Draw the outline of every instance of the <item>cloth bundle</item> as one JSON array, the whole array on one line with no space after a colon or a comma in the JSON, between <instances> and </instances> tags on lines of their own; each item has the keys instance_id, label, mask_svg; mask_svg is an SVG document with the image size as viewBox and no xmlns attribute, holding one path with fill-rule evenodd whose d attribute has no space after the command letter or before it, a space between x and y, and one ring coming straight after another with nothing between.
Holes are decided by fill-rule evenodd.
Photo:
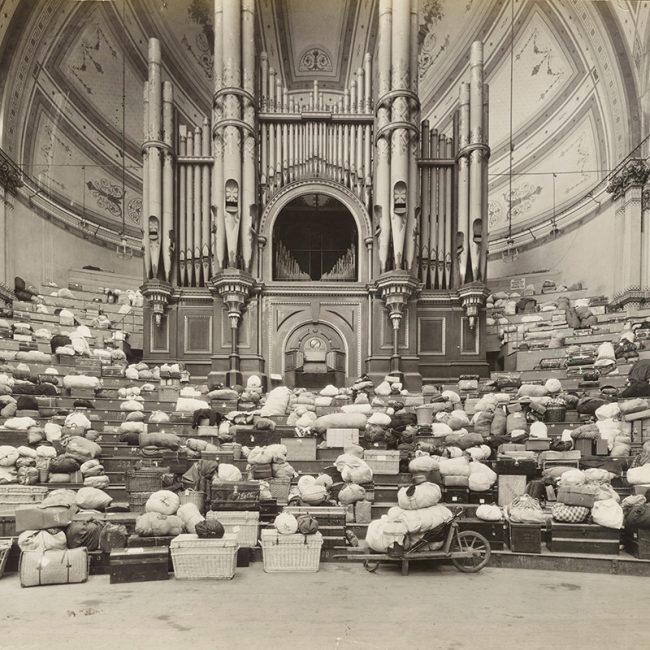
<instances>
[{"instance_id":1,"label":"cloth bundle","mask_svg":"<svg viewBox=\"0 0 650 650\"><path fill-rule=\"evenodd\" d=\"M183 522L180 517L173 515L166 515L156 512L146 512L136 518L135 529L136 533L141 536L175 536L183 533Z\"/></svg>"},{"instance_id":2,"label":"cloth bundle","mask_svg":"<svg viewBox=\"0 0 650 650\"><path fill-rule=\"evenodd\" d=\"M344 453L337 458L334 465L341 474L343 481L358 484L368 483L372 481L373 473L369 465L363 460L351 454Z\"/></svg>"},{"instance_id":3,"label":"cloth bundle","mask_svg":"<svg viewBox=\"0 0 650 650\"><path fill-rule=\"evenodd\" d=\"M555 503L552 508L552 516L555 521L566 523L582 523L588 517L590 510L589 508L581 506L568 505L561 503Z\"/></svg>"}]
</instances>

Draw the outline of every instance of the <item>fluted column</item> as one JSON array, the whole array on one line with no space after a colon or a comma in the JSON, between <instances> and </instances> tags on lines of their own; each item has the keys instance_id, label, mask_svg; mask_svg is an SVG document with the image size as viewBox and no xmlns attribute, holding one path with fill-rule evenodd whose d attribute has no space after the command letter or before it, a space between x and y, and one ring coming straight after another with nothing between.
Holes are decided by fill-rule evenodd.
<instances>
[{"instance_id":1,"label":"fluted column","mask_svg":"<svg viewBox=\"0 0 650 650\"><path fill-rule=\"evenodd\" d=\"M226 246L224 200L223 151L223 134L220 124L223 114L223 97L220 93L223 87L223 0L215 0L214 29L215 34L214 45L214 69L213 130L213 160L211 210L212 214L213 248L213 273L217 272L223 268L226 256Z\"/></svg>"}]
</instances>

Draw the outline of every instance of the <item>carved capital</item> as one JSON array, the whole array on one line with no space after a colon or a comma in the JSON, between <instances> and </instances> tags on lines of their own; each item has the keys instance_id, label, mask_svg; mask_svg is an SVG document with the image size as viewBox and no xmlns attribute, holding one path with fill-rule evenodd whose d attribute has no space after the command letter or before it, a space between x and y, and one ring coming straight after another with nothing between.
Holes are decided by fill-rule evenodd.
<instances>
[{"instance_id":1,"label":"carved capital","mask_svg":"<svg viewBox=\"0 0 650 650\"><path fill-rule=\"evenodd\" d=\"M156 326L160 327L162 320L162 316L173 295L173 288L170 283L156 279L152 279L146 281L140 288L144 297L149 303L152 309Z\"/></svg>"},{"instance_id":2,"label":"carved capital","mask_svg":"<svg viewBox=\"0 0 650 650\"><path fill-rule=\"evenodd\" d=\"M464 285L457 291L461 300L461 304L469 321L470 328L473 330L475 328L480 308L485 304L489 291L481 282L475 282Z\"/></svg>"},{"instance_id":3,"label":"carved capital","mask_svg":"<svg viewBox=\"0 0 650 650\"><path fill-rule=\"evenodd\" d=\"M625 191L632 186L643 186L650 176L650 168L643 159L630 159L611 177L606 189L612 195L615 200L624 195Z\"/></svg>"},{"instance_id":4,"label":"carved capital","mask_svg":"<svg viewBox=\"0 0 650 650\"><path fill-rule=\"evenodd\" d=\"M399 270L385 273L377 280L376 286L380 296L389 312L389 317L395 330L398 330L400 326L404 309L412 295L416 294L419 289L419 285L417 281L408 271Z\"/></svg>"},{"instance_id":5,"label":"carved capital","mask_svg":"<svg viewBox=\"0 0 650 650\"><path fill-rule=\"evenodd\" d=\"M23 184L22 173L20 169L2 149L0 149L0 186L12 194L15 194L18 188L22 187Z\"/></svg>"},{"instance_id":6,"label":"carved capital","mask_svg":"<svg viewBox=\"0 0 650 650\"><path fill-rule=\"evenodd\" d=\"M228 312L231 328L237 329L247 302L253 291L255 285L255 281L249 273L236 269L228 268L215 275L210 281L210 291L221 298Z\"/></svg>"}]
</instances>

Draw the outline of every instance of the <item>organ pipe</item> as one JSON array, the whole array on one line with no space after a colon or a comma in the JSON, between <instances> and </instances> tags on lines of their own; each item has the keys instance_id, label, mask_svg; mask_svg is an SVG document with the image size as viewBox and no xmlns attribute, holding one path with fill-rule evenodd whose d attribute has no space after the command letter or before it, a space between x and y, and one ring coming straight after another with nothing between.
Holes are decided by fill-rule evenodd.
<instances>
[{"instance_id":1,"label":"organ pipe","mask_svg":"<svg viewBox=\"0 0 650 650\"><path fill-rule=\"evenodd\" d=\"M185 254L187 279L188 286L193 283L193 254L194 232L194 169L192 164L185 165L186 181L185 187L186 191L185 250ZM187 132L186 142L187 156L194 156L194 139L191 127Z\"/></svg>"},{"instance_id":2,"label":"organ pipe","mask_svg":"<svg viewBox=\"0 0 650 650\"><path fill-rule=\"evenodd\" d=\"M174 200L173 185L174 181L173 158L173 90L170 82L166 81L163 84L163 139L165 147L163 156L162 201L162 255L164 276L167 281L171 281L172 261L172 241L174 230L173 220Z\"/></svg>"},{"instance_id":3,"label":"organ pipe","mask_svg":"<svg viewBox=\"0 0 650 650\"><path fill-rule=\"evenodd\" d=\"M426 167L422 169L422 178L421 183L422 197L420 219L419 278L426 288L428 281L429 253L431 190L431 183L432 169ZM421 156L426 159L430 157L430 142L429 121L424 121L422 125L421 136Z\"/></svg>"},{"instance_id":4,"label":"organ pipe","mask_svg":"<svg viewBox=\"0 0 650 650\"><path fill-rule=\"evenodd\" d=\"M468 263L470 227L469 192L469 162L466 155L460 155L458 162L458 218L457 251L459 263L459 279L461 285L465 283ZM462 83L460 91L459 122L459 148L461 152L469 146L470 134L470 87L468 83Z\"/></svg>"},{"instance_id":5,"label":"organ pipe","mask_svg":"<svg viewBox=\"0 0 650 650\"><path fill-rule=\"evenodd\" d=\"M253 252L253 221L257 203L256 194L256 128L254 96L255 90L255 40L254 36L255 18L255 0L242 0L242 42L244 106L243 119L245 125L244 132L242 174L242 203L241 244L242 262L245 270L251 271Z\"/></svg>"},{"instance_id":6,"label":"organ pipe","mask_svg":"<svg viewBox=\"0 0 650 650\"><path fill-rule=\"evenodd\" d=\"M186 212L186 175L185 168L179 164L179 170L178 174L179 180L179 214L178 227L179 239L178 243L179 261L179 282L182 287L187 283L186 264L186 236L185 232ZM179 128L179 154L181 157L186 155L186 127L182 125Z\"/></svg>"},{"instance_id":7,"label":"organ pipe","mask_svg":"<svg viewBox=\"0 0 650 650\"><path fill-rule=\"evenodd\" d=\"M202 171L199 166L195 166L194 170L193 211L194 218L193 239L193 256L194 276L196 285L200 286L201 268L201 256L202 216L201 212L202 206ZM200 157L202 150L202 133L200 128L196 127L194 133L194 157Z\"/></svg>"},{"instance_id":8,"label":"organ pipe","mask_svg":"<svg viewBox=\"0 0 650 650\"><path fill-rule=\"evenodd\" d=\"M470 184L469 201L470 225L472 229L482 226L483 204L483 160L484 156L482 147L483 139L483 44L477 41L472 44L470 60L470 92L472 99L470 106L470 141L471 149L469 163ZM475 281L479 278L480 257L480 246L476 244L470 235L472 277Z\"/></svg>"},{"instance_id":9,"label":"organ pipe","mask_svg":"<svg viewBox=\"0 0 650 650\"><path fill-rule=\"evenodd\" d=\"M160 253L160 229L162 213L162 157L161 146L162 128L161 121L162 99L161 64L161 57L160 42L152 37L149 41L148 54L148 66L149 76L148 80L149 100L148 104L149 130L148 156L149 168L148 182L149 192L148 214L143 217L148 220L148 238L150 254L150 261L151 277L157 277Z\"/></svg>"},{"instance_id":10,"label":"organ pipe","mask_svg":"<svg viewBox=\"0 0 650 650\"><path fill-rule=\"evenodd\" d=\"M213 148L212 203L211 208L214 232L213 269L215 273L223 268L226 256L226 243L224 201L223 132L219 126L223 115L223 96L219 94L223 86L223 0L215 0L214 29L215 33L214 46L214 75L213 127Z\"/></svg>"},{"instance_id":11,"label":"organ pipe","mask_svg":"<svg viewBox=\"0 0 650 650\"><path fill-rule=\"evenodd\" d=\"M143 160L143 188L141 218L143 237L144 274L147 279L151 276L151 256L149 248L149 223L148 219L149 211L149 171L148 154L149 150L146 144L150 141L149 132L149 94L148 81L145 81L143 97L144 105L144 131L143 133L145 145L142 150Z\"/></svg>"},{"instance_id":12,"label":"organ pipe","mask_svg":"<svg viewBox=\"0 0 650 650\"><path fill-rule=\"evenodd\" d=\"M375 227L378 232L378 255L381 274L387 269L390 241L391 228L390 205L390 142L388 133L384 129L389 125L390 115L387 102L380 101L391 89L391 80L390 75L392 55L391 49L392 41L392 0L380 0L379 10L378 93L380 103L377 108L377 116L376 123L378 133L376 147L375 172Z\"/></svg>"},{"instance_id":13,"label":"organ pipe","mask_svg":"<svg viewBox=\"0 0 650 650\"><path fill-rule=\"evenodd\" d=\"M204 163L201 166L201 238L200 258L204 284L208 281L212 275L211 270L210 241L211 235L210 188L210 169L208 165ZM208 119L204 118L201 130L201 156L205 158L210 157L211 153L210 138L210 129Z\"/></svg>"}]
</instances>

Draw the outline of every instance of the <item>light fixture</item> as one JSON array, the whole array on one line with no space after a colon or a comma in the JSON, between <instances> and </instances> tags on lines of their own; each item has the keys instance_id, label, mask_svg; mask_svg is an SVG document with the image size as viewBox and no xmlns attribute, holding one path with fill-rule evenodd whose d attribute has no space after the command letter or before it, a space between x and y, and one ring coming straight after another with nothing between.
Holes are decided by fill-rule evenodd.
<instances>
[{"instance_id":1,"label":"light fixture","mask_svg":"<svg viewBox=\"0 0 650 650\"><path fill-rule=\"evenodd\" d=\"M502 260L505 262L511 261L515 261L519 258L519 253L514 241L510 235L506 241L506 249L502 253Z\"/></svg>"},{"instance_id":2,"label":"light fixture","mask_svg":"<svg viewBox=\"0 0 650 650\"><path fill-rule=\"evenodd\" d=\"M116 251L118 256L123 259L129 259L133 257L133 249L128 243L124 235L122 233L120 244L117 246Z\"/></svg>"}]
</instances>

